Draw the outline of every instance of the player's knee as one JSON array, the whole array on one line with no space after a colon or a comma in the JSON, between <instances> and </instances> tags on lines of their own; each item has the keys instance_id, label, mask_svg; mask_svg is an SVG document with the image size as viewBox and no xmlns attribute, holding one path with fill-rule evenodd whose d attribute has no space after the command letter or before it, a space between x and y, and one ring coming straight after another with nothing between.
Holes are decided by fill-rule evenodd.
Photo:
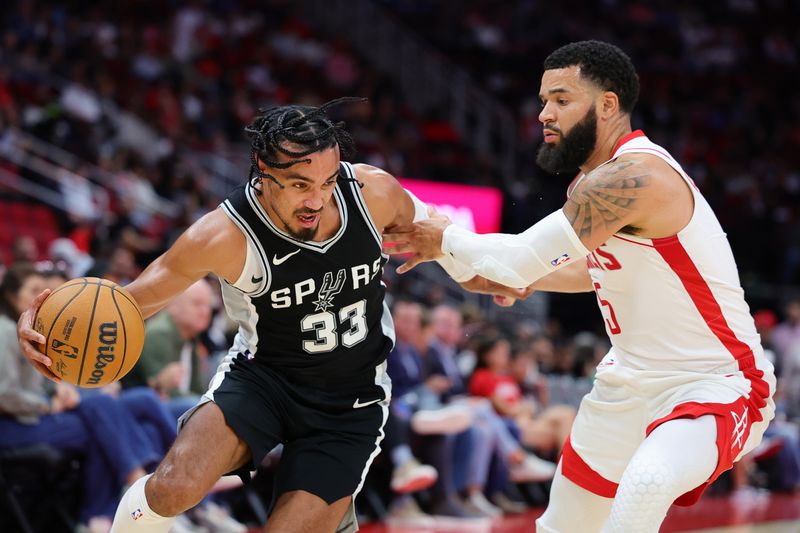
<instances>
[{"instance_id":1,"label":"player's knee","mask_svg":"<svg viewBox=\"0 0 800 533\"><path fill-rule=\"evenodd\" d=\"M672 502L679 494L679 480L674 468L667 463L641 460L634 458L626 470L620 483L620 491L629 493L633 501L640 502L666 499Z\"/></svg>"},{"instance_id":2,"label":"player's knee","mask_svg":"<svg viewBox=\"0 0 800 533\"><path fill-rule=\"evenodd\" d=\"M208 487L204 486L200 481L178 470L162 464L146 483L145 492L148 504L152 510L162 516L175 516L197 505L208 492Z\"/></svg>"}]
</instances>

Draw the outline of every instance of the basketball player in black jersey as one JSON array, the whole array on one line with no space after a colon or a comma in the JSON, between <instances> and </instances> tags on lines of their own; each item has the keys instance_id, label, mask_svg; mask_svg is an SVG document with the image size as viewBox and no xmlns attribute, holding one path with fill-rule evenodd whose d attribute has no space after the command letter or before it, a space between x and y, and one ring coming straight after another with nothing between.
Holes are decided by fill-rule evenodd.
<instances>
[{"instance_id":1,"label":"basketball player in black jersey","mask_svg":"<svg viewBox=\"0 0 800 533\"><path fill-rule=\"evenodd\" d=\"M127 288L149 318L194 282L212 272L220 278L227 311L239 323L239 331L229 353L220 366L200 404L182 416L178 440L153 474L140 479L125 493L115 516L112 532L167 532L177 515L197 504L221 476L234 471L246 477L275 445L285 444L276 479L277 500L264 531L310 532L357 531L352 504L379 449L390 396L390 382L385 372L385 359L394 342L393 324L385 303L381 273L388 256L382 253L382 230L428 217L426 206L402 188L394 178L378 168L341 162L340 155L351 149L352 141L341 123L332 123L325 111L340 99L317 108L293 105L264 110L246 130L252 140L252 163L249 183L235 191L219 207L196 222ZM23 352L45 376L57 379L49 370L50 360L31 344L45 340L31 328L36 310L46 296L46 291L20 319L18 331ZM445 259L441 266L468 289L513 298L525 295L477 277L466 267Z\"/></svg>"}]
</instances>

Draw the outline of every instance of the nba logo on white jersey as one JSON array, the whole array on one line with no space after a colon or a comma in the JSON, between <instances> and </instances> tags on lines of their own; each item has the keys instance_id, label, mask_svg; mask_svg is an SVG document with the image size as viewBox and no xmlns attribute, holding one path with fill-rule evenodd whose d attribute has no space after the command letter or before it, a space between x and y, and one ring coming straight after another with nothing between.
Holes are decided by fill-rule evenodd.
<instances>
[{"instance_id":1,"label":"nba logo on white jersey","mask_svg":"<svg viewBox=\"0 0 800 533\"><path fill-rule=\"evenodd\" d=\"M550 261L552 266L556 267L570 260L569 254L565 253L560 256Z\"/></svg>"}]
</instances>

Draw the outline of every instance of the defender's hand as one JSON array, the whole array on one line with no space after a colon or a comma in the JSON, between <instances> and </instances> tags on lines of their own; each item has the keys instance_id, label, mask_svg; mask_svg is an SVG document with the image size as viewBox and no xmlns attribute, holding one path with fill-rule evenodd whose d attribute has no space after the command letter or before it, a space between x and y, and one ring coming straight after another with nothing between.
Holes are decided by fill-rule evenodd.
<instances>
[{"instance_id":1,"label":"defender's hand","mask_svg":"<svg viewBox=\"0 0 800 533\"><path fill-rule=\"evenodd\" d=\"M46 342L46 338L42 335L34 330L34 320L39 308L51 291L46 289L36 297L30 308L23 312L18 321L17 327L18 339L22 353L31 363L37 371L49 379L57 383L61 383L61 378L54 374L51 369L52 362L45 354L41 353L35 345L44 346Z\"/></svg>"},{"instance_id":2,"label":"defender's hand","mask_svg":"<svg viewBox=\"0 0 800 533\"><path fill-rule=\"evenodd\" d=\"M413 254L408 260L396 269L399 274L407 272L422 262L432 261L442 256L441 246L442 242L442 235L446 227L452 224L449 218L437 212L434 208L429 206L428 210L429 218L412 224L394 226L382 235L384 243L383 252L391 255L406 254ZM386 243L394 243L387 247Z\"/></svg>"},{"instance_id":3,"label":"defender's hand","mask_svg":"<svg viewBox=\"0 0 800 533\"><path fill-rule=\"evenodd\" d=\"M520 289L508 287L478 275L465 282L459 284L468 291L480 294L486 294L493 295L496 304L505 307L510 307L518 300L523 300L529 297L535 290L531 286Z\"/></svg>"}]
</instances>

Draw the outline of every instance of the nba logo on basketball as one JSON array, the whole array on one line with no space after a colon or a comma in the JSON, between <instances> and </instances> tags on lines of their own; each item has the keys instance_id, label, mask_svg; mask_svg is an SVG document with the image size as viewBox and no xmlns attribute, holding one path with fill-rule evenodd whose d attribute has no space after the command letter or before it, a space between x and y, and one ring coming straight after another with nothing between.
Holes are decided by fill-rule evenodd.
<instances>
[{"instance_id":1,"label":"nba logo on basketball","mask_svg":"<svg viewBox=\"0 0 800 533\"><path fill-rule=\"evenodd\" d=\"M565 253L553 260L551 260L551 265L555 267L556 267L570 260L569 254Z\"/></svg>"},{"instance_id":2,"label":"nba logo on basketball","mask_svg":"<svg viewBox=\"0 0 800 533\"><path fill-rule=\"evenodd\" d=\"M143 516L143 513L140 508L137 508L136 510L131 513L131 516L134 521L137 520Z\"/></svg>"}]
</instances>

